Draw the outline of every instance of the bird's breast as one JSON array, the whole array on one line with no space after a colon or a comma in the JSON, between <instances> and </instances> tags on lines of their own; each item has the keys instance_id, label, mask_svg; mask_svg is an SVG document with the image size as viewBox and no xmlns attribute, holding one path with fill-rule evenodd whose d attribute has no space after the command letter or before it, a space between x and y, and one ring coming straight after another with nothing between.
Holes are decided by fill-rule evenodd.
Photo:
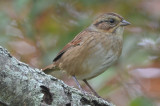
<instances>
[{"instance_id":1,"label":"bird's breast","mask_svg":"<svg viewBox=\"0 0 160 106\"><path fill-rule=\"evenodd\" d=\"M83 69L84 73L84 74L76 76L80 79L90 79L102 73L103 72L116 61L119 57L121 53L122 46L122 42L121 39L117 39L115 36L115 38L111 37L102 36L102 38L97 37L99 36L94 36L93 38L89 38L91 39L90 42L85 42L87 43L83 45L86 46L88 53L86 55L88 55L84 60L82 64ZM85 55L85 53L83 54Z\"/></svg>"}]
</instances>

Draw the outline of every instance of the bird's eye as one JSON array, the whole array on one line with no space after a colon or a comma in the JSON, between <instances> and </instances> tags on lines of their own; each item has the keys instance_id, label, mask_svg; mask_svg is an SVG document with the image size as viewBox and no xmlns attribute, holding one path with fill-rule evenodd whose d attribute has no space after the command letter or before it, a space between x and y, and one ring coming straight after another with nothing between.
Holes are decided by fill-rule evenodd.
<instances>
[{"instance_id":1,"label":"bird's eye","mask_svg":"<svg viewBox=\"0 0 160 106\"><path fill-rule=\"evenodd\" d=\"M115 23L115 20L111 18L110 20L109 18L109 23L111 24Z\"/></svg>"}]
</instances>

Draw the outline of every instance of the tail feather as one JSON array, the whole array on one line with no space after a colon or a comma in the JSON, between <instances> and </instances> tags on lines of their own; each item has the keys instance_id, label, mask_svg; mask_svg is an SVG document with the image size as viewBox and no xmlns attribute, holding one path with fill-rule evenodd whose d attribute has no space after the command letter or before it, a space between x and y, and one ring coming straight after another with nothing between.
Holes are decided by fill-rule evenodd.
<instances>
[{"instance_id":1,"label":"tail feather","mask_svg":"<svg viewBox=\"0 0 160 106\"><path fill-rule=\"evenodd\" d=\"M54 63L52 64L51 64L41 70L44 71L46 73L50 72L51 71L56 71L60 70Z\"/></svg>"}]
</instances>

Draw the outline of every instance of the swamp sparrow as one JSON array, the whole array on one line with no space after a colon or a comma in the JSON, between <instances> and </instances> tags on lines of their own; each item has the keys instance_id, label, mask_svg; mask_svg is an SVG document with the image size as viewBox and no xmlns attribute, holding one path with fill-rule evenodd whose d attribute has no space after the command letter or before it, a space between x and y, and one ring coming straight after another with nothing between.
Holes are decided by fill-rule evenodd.
<instances>
[{"instance_id":1,"label":"swamp sparrow","mask_svg":"<svg viewBox=\"0 0 160 106\"><path fill-rule=\"evenodd\" d=\"M115 13L107 13L100 15L92 24L81 32L70 42L62 49L54 59L52 64L43 69L43 71L48 72L50 73L58 68L58 69L66 71L69 75L73 77L79 88L83 91L77 79L83 80L96 96L99 97L98 95L89 84L87 81L88 80L97 76L102 73L110 66L115 62L117 61L121 54L123 42L123 34L124 26L126 26L130 24L130 23L125 20L119 15Z\"/></svg>"}]
</instances>

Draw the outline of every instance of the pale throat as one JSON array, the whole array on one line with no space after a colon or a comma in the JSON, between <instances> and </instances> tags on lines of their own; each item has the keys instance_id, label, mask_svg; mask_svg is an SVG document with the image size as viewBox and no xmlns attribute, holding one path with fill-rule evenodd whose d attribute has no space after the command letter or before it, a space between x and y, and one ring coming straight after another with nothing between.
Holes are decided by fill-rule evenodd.
<instances>
[{"instance_id":1,"label":"pale throat","mask_svg":"<svg viewBox=\"0 0 160 106\"><path fill-rule=\"evenodd\" d=\"M124 27L120 26L115 29L116 31L115 30L115 35L119 36L123 36Z\"/></svg>"}]
</instances>

